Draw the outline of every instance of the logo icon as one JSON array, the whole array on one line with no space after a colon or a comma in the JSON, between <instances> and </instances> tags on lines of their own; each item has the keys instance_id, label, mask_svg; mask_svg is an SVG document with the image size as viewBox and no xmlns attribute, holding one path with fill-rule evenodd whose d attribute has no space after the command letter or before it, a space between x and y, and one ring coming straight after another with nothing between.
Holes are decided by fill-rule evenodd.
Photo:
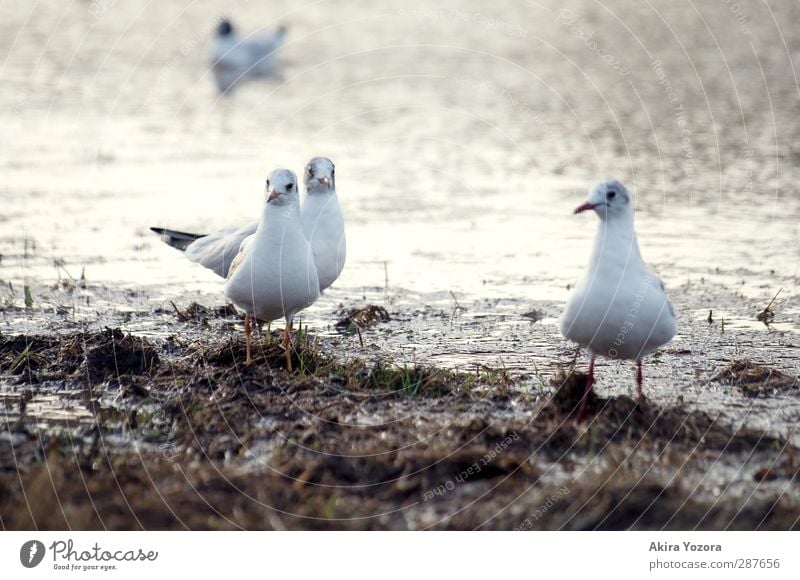
<instances>
[{"instance_id":1,"label":"logo icon","mask_svg":"<svg viewBox=\"0 0 800 580\"><path fill-rule=\"evenodd\" d=\"M45 547L42 542L35 540L30 540L23 544L20 550L20 560L23 566L27 568L33 568L40 564L45 555Z\"/></svg>"}]
</instances>

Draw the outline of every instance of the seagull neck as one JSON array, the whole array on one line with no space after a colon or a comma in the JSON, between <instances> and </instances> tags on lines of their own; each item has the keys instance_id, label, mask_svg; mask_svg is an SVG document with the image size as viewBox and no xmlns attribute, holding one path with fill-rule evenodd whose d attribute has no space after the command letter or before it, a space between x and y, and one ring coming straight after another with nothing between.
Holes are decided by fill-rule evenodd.
<instances>
[{"instance_id":1,"label":"seagull neck","mask_svg":"<svg viewBox=\"0 0 800 580\"><path fill-rule=\"evenodd\" d=\"M304 195L301 204L302 208L301 213L309 211L318 213L323 211L327 208L330 208L336 199L335 190L325 189L319 189L315 190L307 190Z\"/></svg>"},{"instance_id":2,"label":"seagull neck","mask_svg":"<svg viewBox=\"0 0 800 580\"><path fill-rule=\"evenodd\" d=\"M267 203L263 211L262 218L257 229L257 234L265 231L269 231L276 228L270 224L286 223L286 220L293 220L299 223L300 219L300 212L299 203L294 200L287 200L279 206L273 203Z\"/></svg>"},{"instance_id":3,"label":"seagull neck","mask_svg":"<svg viewBox=\"0 0 800 580\"><path fill-rule=\"evenodd\" d=\"M322 185L311 186L306 188L306 192L305 192L307 196L324 194L335 193L335 190L329 188L329 187Z\"/></svg>"},{"instance_id":4,"label":"seagull neck","mask_svg":"<svg viewBox=\"0 0 800 580\"><path fill-rule=\"evenodd\" d=\"M612 219L601 220L596 234L593 252L590 264L595 267L601 262L605 264L618 260L622 264L627 264L632 257L641 259L638 243L632 220L618 219Z\"/></svg>"}]
</instances>

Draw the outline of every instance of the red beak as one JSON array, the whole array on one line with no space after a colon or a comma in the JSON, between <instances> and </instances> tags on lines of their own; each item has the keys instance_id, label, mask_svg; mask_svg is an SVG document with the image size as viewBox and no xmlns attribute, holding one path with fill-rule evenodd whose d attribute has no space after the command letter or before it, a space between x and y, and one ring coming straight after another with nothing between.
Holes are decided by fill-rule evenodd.
<instances>
[{"instance_id":1,"label":"red beak","mask_svg":"<svg viewBox=\"0 0 800 580\"><path fill-rule=\"evenodd\" d=\"M591 210L595 208L595 204L592 204L588 202L587 202L582 205L578 207L574 210L574 213L577 214L587 210Z\"/></svg>"},{"instance_id":2,"label":"red beak","mask_svg":"<svg viewBox=\"0 0 800 580\"><path fill-rule=\"evenodd\" d=\"M268 197L268 202L270 202L277 198L277 197L281 195L277 190L273 190Z\"/></svg>"}]
</instances>

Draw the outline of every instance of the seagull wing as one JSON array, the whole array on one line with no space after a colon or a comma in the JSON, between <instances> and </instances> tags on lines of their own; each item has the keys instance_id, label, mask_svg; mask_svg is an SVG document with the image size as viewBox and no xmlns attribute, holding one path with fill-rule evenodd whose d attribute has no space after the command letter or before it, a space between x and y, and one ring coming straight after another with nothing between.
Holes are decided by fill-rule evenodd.
<instances>
[{"instance_id":1,"label":"seagull wing","mask_svg":"<svg viewBox=\"0 0 800 580\"><path fill-rule=\"evenodd\" d=\"M199 239L205 237L205 234L191 233L168 229L169 228L151 227L150 229L161 236L161 240L165 243L181 251L185 251L187 247Z\"/></svg>"},{"instance_id":2,"label":"seagull wing","mask_svg":"<svg viewBox=\"0 0 800 580\"><path fill-rule=\"evenodd\" d=\"M273 72L273 61L275 57L275 53L282 47L285 42L285 29L282 28L272 33L256 37L248 40L247 47L251 61L252 70L253 74L268 75Z\"/></svg>"},{"instance_id":3,"label":"seagull wing","mask_svg":"<svg viewBox=\"0 0 800 580\"><path fill-rule=\"evenodd\" d=\"M185 251L186 255L189 259L210 269L223 278L227 278L232 264L242 249L244 241L256 231L258 223L254 222L244 226L227 228L199 239L188 246Z\"/></svg>"},{"instance_id":4,"label":"seagull wing","mask_svg":"<svg viewBox=\"0 0 800 580\"><path fill-rule=\"evenodd\" d=\"M652 281L654 286L660 290L664 296L667 306L672 317L675 318L675 312L670 300L668 298L665 285L663 281L653 270L648 268L650 271Z\"/></svg>"},{"instance_id":5,"label":"seagull wing","mask_svg":"<svg viewBox=\"0 0 800 580\"><path fill-rule=\"evenodd\" d=\"M228 279L232 276L244 260L254 241L255 237L252 233L246 237L241 241L238 252L232 260L230 264L225 277Z\"/></svg>"}]
</instances>

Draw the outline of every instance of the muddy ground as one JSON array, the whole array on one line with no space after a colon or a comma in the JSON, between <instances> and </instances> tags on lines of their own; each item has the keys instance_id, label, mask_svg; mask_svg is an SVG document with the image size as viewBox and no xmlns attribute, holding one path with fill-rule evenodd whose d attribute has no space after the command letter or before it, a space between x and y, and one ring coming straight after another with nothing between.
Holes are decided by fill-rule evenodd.
<instances>
[{"instance_id":1,"label":"muddy ground","mask_svg":"<svg viewBox=\"0 0 800 580\"><path fill-rule=\"evenodd\" d=\"M0 523L4 529L711 529L797 529L800 525L800 456L790 437L733 423L721 412L706 412L693 403L664 404L601 391L589 401L590 420L578 424L575 414L585 376L565 362L563 368L536 382L499 368L478 365L468 372L408 364L367 356L335 357L342 341L370 343L391 313L380 309L348 317L342 311L341 338L313 335L302 329L295 338L294 373L286 373L277 329L263 329L254 363L246 366L239 320L229 309L192 306L161 314L172 319L173 334L164 338L145 337L115 329L1 335ZM726 365L714 378L733 399L797 397L797 378L743 359ZM24 317L24 309L6 309L3 315Z\"/></svg>"}]
</instances>

